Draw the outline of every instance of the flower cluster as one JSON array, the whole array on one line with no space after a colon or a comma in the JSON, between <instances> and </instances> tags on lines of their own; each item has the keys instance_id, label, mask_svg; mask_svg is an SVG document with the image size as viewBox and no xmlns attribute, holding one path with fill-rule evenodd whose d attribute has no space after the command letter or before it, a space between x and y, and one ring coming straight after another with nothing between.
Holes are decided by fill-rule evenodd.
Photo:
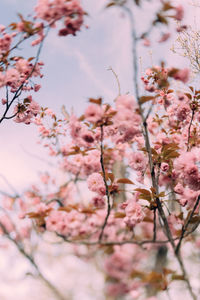
<instances>
[{"instance_id":1,"label":"flower cluster","mask_svg":"<svg viewBox=\"0 0 200 300\"><path fill-rule=\"evenodd\" d=\"M70 34L75 35L77 31L79 31L82 24L83 24L83 20L84 12L78 0L72 0L68 1L62 0L39 0L37 5L35 8L36 13L36 17L41 19L47 22L52 26L53 25L58 21L62 19L63 19L64 27L59 30L59 35L61 36L65 36Z\"/></svg>"}]
</instances>

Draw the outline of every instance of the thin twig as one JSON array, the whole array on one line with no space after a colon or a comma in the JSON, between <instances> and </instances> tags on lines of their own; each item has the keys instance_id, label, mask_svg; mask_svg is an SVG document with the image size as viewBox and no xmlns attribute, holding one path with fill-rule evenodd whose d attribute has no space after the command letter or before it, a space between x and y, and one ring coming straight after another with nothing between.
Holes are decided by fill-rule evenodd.
<instances>
[{"instance_id":1,"label":"thin twig","mask_svg":"<svg viewBox=\"0 0 200 300\"><path fill-rule=\"evenodd\" d=\"M156 221L156 207L153 211L154 216L153 221L154 226L153 227L153 240L155 243L156 239L157 229L156 224L157 226Z\"/></svg>"},{"instance_id":2,"label":"thin twig","mask_svg":"<svg viewBox=\"0 0 200 300\"><path fill-rule=\"evenodd\" d=\"M110 70L112 72L116 79L118 87L118 96L122 95L121 94L121 89L119 79L117 74L113 69L111 66L107 69Z\"/></svg>"},{"instance_id":3,"label":"thin twig","mask_svg":"<svg viewBox=\"0 0 200 300\"><path fill-rule=\"evenodd\" d=\"M56 287L51 284L43 275L40 270L33 257L26 252L25 251L22 245L18 243L15 239L12 238L7 230L4 225L0 222L0 227L3 231L6 237L15 245L18 250L31 264L34 267L38 274L38 276L49 288L54 294L56 297L56 299L62 300L66 300L65 299L56 288Z\"/></svg>"},{"instance_id":4,"label":"thin twig","mask_svg":"<svg viewBox=\"0 0 200 300\"><path fill-rule=\"evenodd\" d=\"M195 204L189 217L186 223L183 225L181 234L180 239L178 243L175 251L177 255L179 253L182 241L185 233L191 221L196 209L199 204L200 200L200 195L199 195Z\"/></svg>"},{"instance_id":5,"label":"thin twig","mask_svg":"<svg viewBox=\"0 0 200 300\"><path fill-rule=\"evenodd\" d=\"M195 111L193 108L192 113L192 114L190 122L188 129L188 134L187 149L187 153L189 150L190 136L192 123L194 118Z\"/></svg>"}]
</instances>

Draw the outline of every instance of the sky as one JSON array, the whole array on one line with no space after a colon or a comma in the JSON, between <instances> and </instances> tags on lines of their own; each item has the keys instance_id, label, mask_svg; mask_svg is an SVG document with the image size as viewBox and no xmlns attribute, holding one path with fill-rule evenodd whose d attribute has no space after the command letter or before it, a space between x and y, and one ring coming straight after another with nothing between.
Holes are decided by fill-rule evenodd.
<instances>
[{"instance_id":1,"label":"sky","mask_svg":"<svg viewBox=\"0 0 200 300\"><path fill-rule=\"evenodd\" d=\"M116 81L112 73L108 68L112 67L119 77L122 93L133 93L131 39L129 22L125 15L117 8L104 10L106 0L84 0L82 3L89 16L85 18L85 22L89 27L88 29L84 28L76 36L58 37L55 30L51 32L44 46L41 56L41 60L45 63L44 70L44 76L41 82L43 88L35 95L34 100L38 102L44 107L49 107L59 114L62 105L64 104L69 112L73 106L76 112L81 114L86 106L89 97L102 97L107 102L112 102L117 95L118 91ZM1 146L0 183L0 190L8 189L5 177L17 190L21 191L31 183L37 181L38 177L38 172L45 170L47 165L43 158L48 159L46 151L41 146L37 144L38 136L37 130L34 125L17 124L10 120L5 122L0 126ZM24 16L31 12L36 3L36 0L1 0L0 8L0 23L4 24L8 24L16 20L16 13L21 12ZM158 64L160 60L164 57L168 59L169 63L179 62L180 58L174 60L174 54L169 52L170 45L168 43L161 45L158 49L154 47L138 50L141 57L141 71L152 64ZM149 5L143 13L142 17L138 18L136 13L137 22L139 31L144 31L147 17L149 18L152 12L152 7ZM190 10L187 11L187 18L189 18L190 12L194 14L194 9L189 5ZM174 1L179 3L190 4L190 0ZM21 52L29 57L29 53L28 48ZM32 156L39 156L40 160Z\"/></svg>"}]
</instances>

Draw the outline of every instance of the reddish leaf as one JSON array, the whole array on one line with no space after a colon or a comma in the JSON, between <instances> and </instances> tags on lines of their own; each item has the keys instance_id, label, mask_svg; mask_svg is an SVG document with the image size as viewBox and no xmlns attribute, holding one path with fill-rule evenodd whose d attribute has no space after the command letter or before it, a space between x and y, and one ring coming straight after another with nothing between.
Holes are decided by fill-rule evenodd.
<instances>
[{"instance_id":1,"label":"reddish leaf","mask_svg":"<svg viewBox=\"0 0 200 300\"><path fill-rule=\"evenodd\" d=\"M128 184L134 184L130 179L124 178L120 178L122 179L118 179L117 182L117 183Z\"/></svg>"}]
</instances>

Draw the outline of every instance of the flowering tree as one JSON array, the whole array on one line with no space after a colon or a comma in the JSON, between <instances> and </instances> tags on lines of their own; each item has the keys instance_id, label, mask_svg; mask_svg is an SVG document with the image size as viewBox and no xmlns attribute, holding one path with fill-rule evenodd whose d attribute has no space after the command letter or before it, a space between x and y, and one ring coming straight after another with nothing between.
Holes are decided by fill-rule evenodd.
<instances>
[{"instance_id":1,"label":"flowering tree","mask_svg":"<svg viewBox=\"0 0 200 300\"><path fill-rule=\"evenodd\" d=\"M68 243L76 246L84 245L87 259L99 254L106 277L106 294L113 299L163 299L163 295L168 293L174 281L179 280L191 299L198 299L198 288L193 287L191 283L192 274L185 266L184 259L188 260L185 254L187 247L191 245L198 250L199 242L198 226L200 222L199 209L199 191L200 185L199 160L199 107L200 91L189 83L190 70L186 68L182 69L167 66L165 62L161 62L160 66L150 66L141 77L138 71L138 44L149 46L155 36L159 35L158 43L163 43L170 38L169 28L174 33L187 35L187 27L184 23L184 7L172 4L171 1L160 1L159 6L148 27L144 32L137 32L134 13L136 7L141 10L145 8L146 0L136 1L117 0L106 3L106 10L116 7L124 12L130 21L133 47L134 95L121 93L118 75L112 70L119 87L119 94L112 103L105 103L102 98L90 98L88 106L81 116L68 113L65 107L62 108L63 118L58 118L51 109L41 107L32 99L32 95L22 96L27 92L39 90L40 85L32 82L32 77L42 77L41 70L43 63L39 61L40 52L49 30L56 27L58 21L64 24L58 32L59 36L75 35L83 24L84 11L78 0L40 0L35 8L35 12L31 21L19 15L20 21L1 28L1 87L5 89L6 95L2 100L4 109L0 122L13 118L15 122L35 123L39 130L42 143L49 151L49 155L57 157L59 167L65 175L65 181L60 186L54 176L47 174L41 177L44 187L33 186L20 195L4 195L2 199L0 223L1 234L15 244L17 248L32 265L40 278L49 286L57 299L67 299L43 275L31 252L26 250L25 241L30 243L35 232L42 236L51 231L56 243ZM32 40L31 46L39 46L35 57L26 59L16 54L19 45L28 39ZM182 89L176 89L174 82L181 81ZM199 54L194 53L193 60L198 65ZM76 255L80 255L79 248L75 247ZM12 105L15 111L10 113Z\"/></svg>"}]
</instances>

